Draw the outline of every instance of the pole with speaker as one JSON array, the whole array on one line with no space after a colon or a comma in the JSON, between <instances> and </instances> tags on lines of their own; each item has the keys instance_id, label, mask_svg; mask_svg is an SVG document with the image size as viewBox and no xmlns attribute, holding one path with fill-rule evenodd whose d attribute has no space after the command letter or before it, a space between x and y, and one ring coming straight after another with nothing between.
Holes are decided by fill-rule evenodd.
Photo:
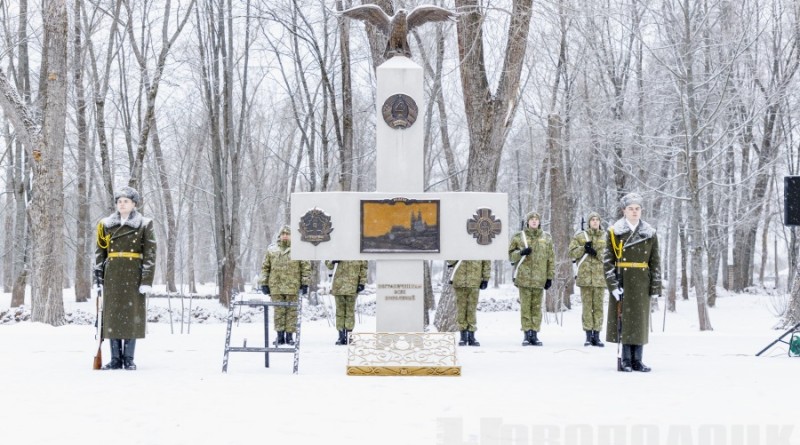
<instances>
[{"instance_id":1,"label":"pole with speaker","mask_svg":"<svg viewBox=\"0 0 800 445\"><path fill-rule=\"evenodd\" d=\"M800 226L800 176L784 176L784 224L787 226ZM800 356L800 322L795 325L783 334L755 355L759 356L778 343L783 343L789 346L788 356ZM783 338L790 336L788 341Z\"/></svg>"},{"instance_id":2,"label":"pole with speaker","mask_svg":"<svg viewBox=\"0 0 800 445\"><path fill-rule=\"evenodd\" d=\"M784 224L787 226L800 226L800 176L784 176Z\"/></svg>"}]
</instances>

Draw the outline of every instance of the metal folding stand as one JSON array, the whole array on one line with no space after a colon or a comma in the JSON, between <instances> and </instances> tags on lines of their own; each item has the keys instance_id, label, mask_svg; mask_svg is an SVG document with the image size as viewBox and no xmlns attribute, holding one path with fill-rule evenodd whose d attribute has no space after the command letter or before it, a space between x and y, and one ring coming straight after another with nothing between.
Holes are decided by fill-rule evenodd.
<instances>
[{"instance_id":1,"label":"metal folding stand","mask_svg":"<svg viewBox=\"0 0 800 445\"><path fill-rule=\"evenodd\" d=\"M298 374L299 362L299 353L301 333L302 307L302 295L298 295L298 299L296 303L290 302L278 302L258 300L237 300L238 295L235 295L232 299L229 309L226 334L225 347L222 370L223 374L227 372L229 352L263 352L265 356L265 367L269 368L269 353L294 353L293 366L293 374ZM245 339L241 347L230 346L232 328L234 317L234 308L237 306L262 306L264 310L264 347L248 347ZM297 307L297 319L295 345L292 347L270 347L269 328L269 307Z\"/></svg>"},{"instance_id":2,"label":"metal folding stand","mask_svg":"<svg viewBox=\"0 0 800 445\"><path fill-rule=\"evenodd\" d=\"M759 356L778 343L783 343L789 345L788 356L800 356L800 347L798 347L798 340L795 339L799 337L798 333L800 333L800 323L798 323L789 329L783 334L759 352L755 356ZM785 337L791 335L791 336L789 341L784 340Z\"/></svg>"}]
</instances>

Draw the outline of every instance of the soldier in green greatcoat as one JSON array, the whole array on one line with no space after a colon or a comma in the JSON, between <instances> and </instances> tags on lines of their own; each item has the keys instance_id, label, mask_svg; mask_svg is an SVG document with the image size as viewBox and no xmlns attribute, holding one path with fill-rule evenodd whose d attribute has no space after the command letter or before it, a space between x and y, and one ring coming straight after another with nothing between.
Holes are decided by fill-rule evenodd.
<instances>
[{"instance_id":1,"label":"soldier in green greatcoat","mask_svg":"<svg viewBox=\"0 0 800 445\"><path fill-rule=\"evenodd\" d=\"M102 337L110 340L111 360L102 369L118 369L135 370L134 355L137 339L145 337L146 317L146 294L152 291L156 258L156 238L152 220L141 215L136 208L140 203L140 193L131 187L122 187L114 193L116 211L109 216L101 220L97 227L96 251L94 272L97 279L103 287Z\"/></svg>"},{"instance_id":2,"label":"soldier in green greatcoat","mask_svg":"<svg viewBox=\"0 0 800 445\"><path fill-rule=\"evenodd\" d=\"M651 299L659 296L661 292L661 273L658 240L656 229L641 219L642 209L642 197L634 192L624 196L621 201L624 217L614 223L608 230L606 236L607 248L604 257L604 267L607 286L613 298L609 298L609 306L607 322L607 341L621 344L621 359L619 370L626 372L635 371L648 372L652 369L642 362L643 346L648 343ZM617 323L620 316L621 326Z\"/></svg>"},{"instance_id":3,"label":"soldier in green greatcoat","mask_svg":"<svg viewBox=\"0 0 800 445\"><path fill-rule=\"evenodd\" d=\"M456 300L456 322L459 328L460 334L459 346L481 346L475 338L475 332L477 328L477 320L476 316L479 292L487 287L491 272L491 262L487 260L452 260L447 262L448 268L452 268L450 275L450 283L454 289Z\"/></svg>"},{"instance_id":4,"label":"soldier in green greatcoat","mask_svg":"<svg viewBox=\"0 0 800 445\"><path fill-rule=\"evenodd\" d=\"M297 303L298 291L303 295L307 294L311 271L310 261L296 260L291 260L291 229L287 226L283 226L279 232L277 245L270 246L263 261L260 282L262 294L270 294L272 301ZM274 312L274 323L277 334L276 345L288 344L294 345L293 334L296 330L297 320L297 307L276 306Z\"/></svg>"},{"instance_id":5,"label":"soldier in green greatcoat","mask_svg":"<svg viewBox=\"0 0 800 445\"><path fill-rule=\"evenodd\" d=\"M326 260L325 264L327 268L332 270L332 283L331 292L334 296L336 307L336 328L339 334L335 345L348 345L349 333L353 330L355 323L355 313L356 301L358 293L364 290L367 279L368 262L363 260L348 261L332 260Z\"/></svg>"},{"instance_id":6,"label":"soldier in green greatcoat","mask_svg":"<svg viewBox=\"0 0 800 445\"><path fill-rule=\"evenodd\" d=\"M586 336L584 346L594 346L603 347L604 345L599 336L603 323L603 304L606 287L603 259L606 247L605 233L601 228L601 219L599 214L595 212L590 212L587 218L589 227L576 233L569 244L569 253L577 267L577 273L576 280L581 292L582 308L582 323Z\"/></svg>"},{"instance_id":7,"label":"soldier in green greatcoat","mask_svg":"<svg viewBox=\"0 0 800 445\"><path fill-rule=\"evenodd\" d=\"M554 267L555 253L551 235L540 228L541 216L535 212L530 212L525 216L526 226L523 230L512 237L508 249L510 261L513 267L514 285L518 287L521 309L521 328L524 333L523 346L541 346L542 342L537 338L541 325L542 311L541 307L544 290L549 289L554 277Z\"/></svg>"}]
</instances>

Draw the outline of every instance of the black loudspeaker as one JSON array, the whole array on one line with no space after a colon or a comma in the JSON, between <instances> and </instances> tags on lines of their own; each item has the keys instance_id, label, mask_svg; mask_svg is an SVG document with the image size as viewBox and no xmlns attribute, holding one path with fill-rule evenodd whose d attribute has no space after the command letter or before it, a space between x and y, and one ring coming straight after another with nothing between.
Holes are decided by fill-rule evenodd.
<instances>
[{"instance_id":1,"label":"black loudspeaker","mask_svg":"<svg viewBox=\"0 0 800 445\"><path fill-rule=\"evenodd\" d=\"M788 226L800 226L800 176L784 176L784 224Z\"/></svg>"}]
</instances>

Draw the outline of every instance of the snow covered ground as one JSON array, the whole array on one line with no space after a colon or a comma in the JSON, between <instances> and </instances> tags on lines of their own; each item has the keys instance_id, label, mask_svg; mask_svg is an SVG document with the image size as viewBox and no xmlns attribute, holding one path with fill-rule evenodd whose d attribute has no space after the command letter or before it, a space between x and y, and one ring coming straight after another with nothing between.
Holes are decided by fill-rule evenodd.
<instances>
[{"instance_id":1,"label":"snow covered ground","mask_svg":"<svg viewBox=\"0 0 800 445\"><path fill-rule=\"evenodd\" d=\"M448 445L564 444L710 444L765 445L800 444L800 418L798 407L800 358L788 358L785 345L778 345L760 358L754 355L783 332L772 330L777 321L771 310L775 296L746 294L721 297L711 313L713 332L698 332L695 301L680 301L677 313L666 315L666 332L661 332L662 313L653 314L655 330L643 356L653 373L616 373L616 347L609 343L606 348L583 347L579 304L564 314L561 326L551 316L540 335L544 347L522 347L518 311L478 312L480 348L459 347L462 377L346 377L346 348L333 345L337 332L323 319L304 322L299 376L291 374L292 354L271 354L271 368L263 368L263 354L231 353L228 374L221 373L226 324L220 322L192 323L190 333L177 322L171 335L169 322L148 323L149 335L137 345L137 371L92 371L91 366L96 347L92 325L70 325L56 328L31 322L0 325L0 440L5 444L111 443L116 444L425 444ZM258 315L234 328L234 344L258 345L263 339L261 319ZM482 298L510 299L517 295L513 287L483 291ZM64 298L67 311L94 312L94 302L75 304L69 294ZM374 317L363 316L355 331L375 329ZM194 301L213 313L225 313L214 301ZM0 293L0 312L9 308L10 295ZM166 299L151 299L151 306L166 306ZM180 309L179 300L172 300L173 309Z\"/></svg>"}]
</instances>

